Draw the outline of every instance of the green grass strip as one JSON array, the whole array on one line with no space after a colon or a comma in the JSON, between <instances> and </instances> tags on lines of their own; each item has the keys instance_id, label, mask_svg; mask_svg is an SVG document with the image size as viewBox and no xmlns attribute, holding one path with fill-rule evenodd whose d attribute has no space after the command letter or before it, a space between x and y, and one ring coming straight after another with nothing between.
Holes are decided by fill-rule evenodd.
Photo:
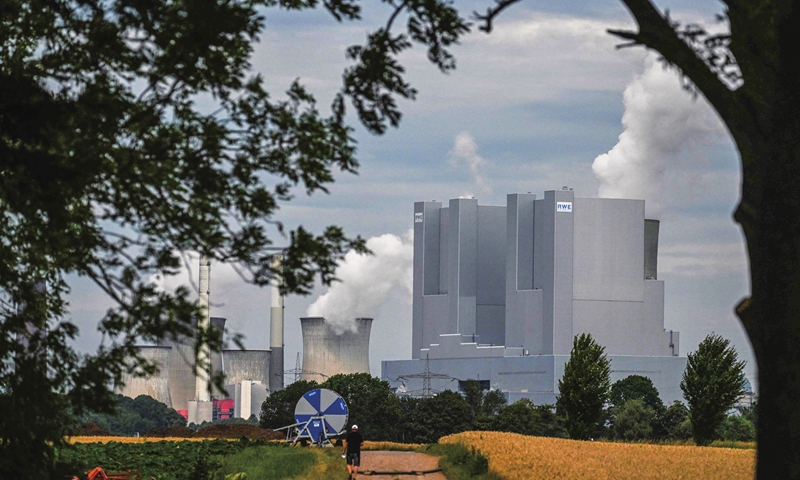
<instances>
[{"instance_id":1,"label":"green grass strip","mask_svg":"<svg viewBox=\"0 0 800 480\"><path fill-rule=\"evenodd\" d=\"M473 447L469 449L461 443L453 444L434 444L426 446L420 449L420 452L440 457L439 466L448 480L498 480L501 478L490 473L488 469L488 459Z\"/></svg>"}]
</instances>

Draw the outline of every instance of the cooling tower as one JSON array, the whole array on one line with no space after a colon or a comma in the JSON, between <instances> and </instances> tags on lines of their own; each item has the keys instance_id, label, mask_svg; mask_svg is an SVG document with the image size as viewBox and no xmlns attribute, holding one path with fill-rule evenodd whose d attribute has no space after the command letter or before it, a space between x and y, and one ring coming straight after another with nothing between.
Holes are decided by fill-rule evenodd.
<instances>
[{"instance_id":1,"label":"cooling tower","mask_svg":"<svg viewBox=\"0 0 800 480\"><path fill-rule=\"evenodd\" d=\"M140 355L150 362L157 366L159 371L157 375L150 377L139 377L129 374L125 374L123 378L124 387L116 389L116 393L118 393L131 398L135 398L141 395L147 395L167 405L171 405L171 400L169 382L171 348L158 346L141 346L139 350Z\"/></svg>"},{"instance_id":2,"label":"cooling tower","mask_svg":"<svg viewBox=\"0 0 800 480\"><path fill-rule=\"evenodd\" d=\"M181 337L176 340L170 338L158 340L158 345L164 347L171 347L172 352L169 364L169 391L172 402L171 406L176 410L188 410L188 401L195 398L196 392L196 380L193 368L195 355L194 348L194 338ZM222 371L222 360L219 353L211 353L210 360L214 372ZM211 317L211 323L220 333L224 332L226 318ZM215 390L215 394L220 393Z\"/></svg>"},{"instance_id":3,"label":"cooling tower","mask_svg":"<svg viewBox=\"0 0 800 480\"><path fill-rule=\"evenodd\" d=\"M339 334L321 317L300 318L303 338L303 367L302 380L315 380L319 382L323 381L328 377L341 373L369 373L369 342L372 318L355 318L356 331L347 330Z\"/></svg>"},{"instance_id":4,"label":"cooling tower","mask_svg":"<svg viewBox=\"0 0 800 480\"><path fill-rule=\"evenodd\" d=\"M245 381L256 381L268 387L270 363L270 351L266 350L225 350L222 352L224 361L223 363L226 380L226 385L235 385ZM229 391L228 398L233 398L233 392Z\"/></svg>"}]
</instances>

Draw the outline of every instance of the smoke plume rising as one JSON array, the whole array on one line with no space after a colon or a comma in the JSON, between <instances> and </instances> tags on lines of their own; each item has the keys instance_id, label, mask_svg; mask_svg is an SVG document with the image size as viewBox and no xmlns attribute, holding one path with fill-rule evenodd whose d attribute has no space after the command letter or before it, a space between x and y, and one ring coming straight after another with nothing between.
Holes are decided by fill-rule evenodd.
<instances>
[{"instance_id":1,"label":"smoke plume rising","mask_svg":"<svg viewBox=\"0 0 800 480\"><path fill-rule=\"evenodd\" d=\"M341 281L334 284L307 309L308 317L323 317L339 333L349 329L355 331L356 327L354 320L360 317L373 317L380 306L393 295L403 295L410 301L413 285L413 229L401 238L390 233L368 239L366 243L374 255L362 255L350 250L337 268L336 275Z\"/></svg>"},{"instance_id":2,"label":"smoke plume rising","mask_svg":"<svg viewBox=\"0 0 800 480\"><path fill-rule=\"evenodd\" d=\"M695 98L681 87L675 71L665 69L650 56L645 71L627 86L623 94L625 110L622 119L623 130L618 142L609 152L596 157L592 166L593 173L601 181L598 191L599 197L645 199L648 217L657 217L662 213L669 196L691 196L697 188L697 177L691 169L708 164L704 149L719 140L726 133L723 126L703 96Z\"/></svg>"},{"instance_id":3,"label":"smoke plume rising","mask_svg":"<svg viewBox=\"0 0 800 480\"><path fill-rule=\"evenodd\" d=\"M480 193L491 193L492 189L489 180L478 170L489 163L478 154L478 146L473 137L469 132L465 131L456 135L453 147L448 154L448 163L453 167L457 167L462 163L467 166L473 178L475 186ZM468 196L474 196L470 193Z\"/></svg>"}]
</instances>

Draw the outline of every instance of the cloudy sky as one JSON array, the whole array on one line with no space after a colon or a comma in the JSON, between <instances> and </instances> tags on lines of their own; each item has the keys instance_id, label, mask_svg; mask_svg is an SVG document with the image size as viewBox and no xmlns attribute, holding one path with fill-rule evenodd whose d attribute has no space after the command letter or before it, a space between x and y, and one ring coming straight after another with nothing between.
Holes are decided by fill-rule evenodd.
<instances>
[{"instance_id":1,"label":"cloudy sky","mask_svg":"<svg viewBox=\"0 0 800 480\"><path fill-rule=\"evenodd\" d=\"M664 70L655 56L637 48L615 49L620 42L606 33L606 28L635 28L630 16L618 0L545 2L528 0L504 12L491 35L473 32L456 48L458 69L445 76L427 62L423 49L416 47L402 57L410 82L419 90L417 101L400 103L404 114L401 127L377 138L356 125L360 175L340 175L328 195L299 196L282 207L280 216L289 226L301 224L317 230L332 222L369 239L379 258L350 258L340 275L347 282L309 308L326 290L319 287L313 296L286 298L286 366L292 369L302 344L298 317L336 307L374 317L370 355L373 375L380 375L380 360L411 358L410 238L414 201L475 195L482 204L504 204L506 193L544 191L569 186L581 197L645 198L648 217L661 220L659 275L666 289L665 328L681 331L680 355L693 351L705 336L713 331L731 340L747 363L746 374L754 383L755 365L747 338L732 311L736 302L748 293L747 260L740 231L730 218L739 196L739 160L727 132L702 98L695 100L681 88L675 71ZM348 64L343 53L348 45L363 43L367 33L384 23L389 11L377 2L369 3L362 22L339 24L324 12L266 12L266 26L253 58L254 68L278 97L296 77L315 94L324 111L341 83L341 72ZM227 317L229 329L245 334L247 348L268 348L269 292L244 284L229 267L212 266L212 315ZM89 349L99 341L95 326L109 302L78 279L71 299L73 316L82 328L81 348ZM678 20L711 24L722 7L718 2L671 2L658 4ZM485 9L489 2L456 2L463 13Z\"/></svg>"}]
</instances>

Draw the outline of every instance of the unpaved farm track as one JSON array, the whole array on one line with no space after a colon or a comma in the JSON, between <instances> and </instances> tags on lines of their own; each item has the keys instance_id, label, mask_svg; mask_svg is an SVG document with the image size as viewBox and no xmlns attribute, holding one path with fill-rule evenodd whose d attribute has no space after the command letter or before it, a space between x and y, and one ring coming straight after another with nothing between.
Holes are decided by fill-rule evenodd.
<instances>
[{"instance_id":1,"label":"unpaved farm track","mask_svg":"<svg viewBox=\"0 0 800 480\"><path fill-rule=\"evenodd\" d=\"M362 451L359 472L366 471L386 472L399 471L407 472L433 470L438 468L438 457L420 453L399 451ZM445 476L440 472L421 475L358 475L359 479L373 479L430 480L446 480Z\"/></svg>"}]
</instances>

